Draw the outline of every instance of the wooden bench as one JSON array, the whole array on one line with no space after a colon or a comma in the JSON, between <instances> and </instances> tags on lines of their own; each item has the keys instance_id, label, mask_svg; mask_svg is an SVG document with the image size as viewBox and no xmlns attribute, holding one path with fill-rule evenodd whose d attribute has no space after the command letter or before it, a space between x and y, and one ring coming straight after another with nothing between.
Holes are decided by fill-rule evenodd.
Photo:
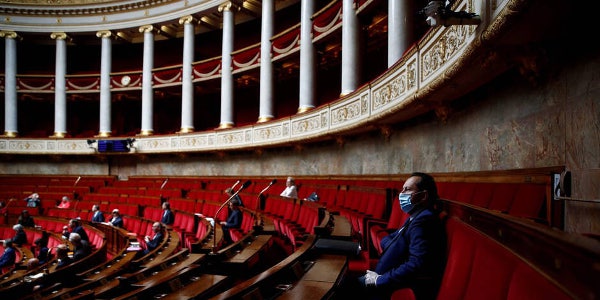
<instances>
[{"instance_id":1,"label":"wooden bench","mask_svg":"<svg viewBox=\"0 0 600 300\"><path fill-rule=\"evenodd\" d=\"M281 293L281 289L276 288L282 284L289 284L289 278L296 278L297 281L302 275L298 276L298 269L302 267L303 262L309 258L310 250L314 244L317 236L311 235L306 238L306 242L290 255L276 264L262 272L244 281L240 282L229 289L211 298L212 300L221 299L260 299L269 298L270 295Z\"/></svg>"},{"instance_id":2,"label":"wooden bench","mask_svg":"<svg viewBox=\"0 0 600 300\"><path fill-rule=\"evenodd\" d=\"M157 263L139 268L130 273L122 274L120 276L112 278L102 286L94 288L95 296L104 298L108 297L111 298L125 294L137 288L136 284L149 278L156 277L170 276L170 274L177 272L193 264L196 264L205 259L205 254L190 254L188 250L185 249Z\"/></svg>"},{"instance_id":3,"label":"wooden bench","mask_svg":"<svg viewBox=\"0 0 600 300\"><path fill-rule=\"evenodd\" d=\"M246 236L241 240L217 252L210 255L211 264L207 268L208 272L217 274L232 275L238 275L242 274L241 278L247 277L248 275L253 274L259 265L262 256L267 254L273 242L271 235L259 235L255 236L251 234Z\"/></svg>"},{"instance_id":4,"label":"wooden bench","mask_svg":"<svg viewBox=\"0 0 600 300\"><path fill-rule=\"evenodd\" d=\"M137 288L128 293L119 296L114 298L119 300L126 299L140 299L163 298L170 294L173 299L181 299L190 295L200 298L205 298L213 294L229 281L227 276L202 273L203 268L199 265L191 265L182 269L160 276L155 275L145 280L139 282L133 285Z\"/></svg>"},{"instance_id":5,"label":"wooden bench","mask_svg":"<svg viewBox=\"0 0 600 300\"><path fill-rule=\"evenodd\" d=\"M53 264L48 266L48 273L40 279L48 288L60 285L77 285L79 279L74 275L102 262L106 260L106 243L104 243L99 247L95 248L89 255L64 267L57 269L54 261ZM38 284L38 281L23 281L0 289L0 294L10 297L20 297L23 295L31 293L34 286ZM69 246L73 249L72 245Z\"/></svg>"},{"instance_id":6,"label":"wooden bench","mask_svg":"<svg viewBox=\"0 0 600 300\"><path fill-rule=\"evenodd\" d=\"M43 298L48 300L51 299L70 299L95 288L108 284L110 280L127 271L131 262L135 256L135 252L126 252L121 255L115 257L111 260L104 263L90 270L77 274L77 277L82 279L84 282L72 287L65 287L61 285L55 286L34 292L23 299L38 299Z\"/></svg>"},{"instance_id":7,"label":"wooden bench","mask_svg":"<svg viewBox=\"0 0 600 300\"><path fill-rule=\"evenodd\" d=\"M289 289L282 289L283 293L276 299L288 299L307 300L328 299L334 292L347 268L347 257L342 255L336 255L324 254L316 257L314 261L302 277L297 282L290 284Z\"/></svg>"}]
</instances>

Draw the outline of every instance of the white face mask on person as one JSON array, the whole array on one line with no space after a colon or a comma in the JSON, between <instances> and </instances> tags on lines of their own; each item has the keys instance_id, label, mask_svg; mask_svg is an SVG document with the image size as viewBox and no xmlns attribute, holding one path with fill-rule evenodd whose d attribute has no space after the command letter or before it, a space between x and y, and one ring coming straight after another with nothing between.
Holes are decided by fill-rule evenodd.
<instances>
[{"instance_id":1,"label":"white face mask on person","mask_svg":"<svg viewBox=\"0 0 600 300\"><path fill-rule=\"evenodd\" d=\"M421 192L411 193L412 194L406 193L400 193L398 197L401 209L406 213L409 213L420 203L422 199L417 202L418 203L413 203L413 196L423 192L425 191L419 191Z\"/></svg>"}]
</instances>

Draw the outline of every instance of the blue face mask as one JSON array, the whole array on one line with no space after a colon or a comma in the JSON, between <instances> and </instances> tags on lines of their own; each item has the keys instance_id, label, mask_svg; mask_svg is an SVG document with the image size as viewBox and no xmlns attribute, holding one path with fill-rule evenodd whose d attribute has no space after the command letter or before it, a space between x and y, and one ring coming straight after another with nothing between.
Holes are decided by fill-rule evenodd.
<instances>
[{"instance_id":1,"label":"blue face mask","mask_svg":"<svg viewBox=\"0 0 600 300\"><path fill-rule=\"evenodd\" d=\"M401 209L406 213L410 213L414 208L416 204L417 205L420 203L413 203L412 199L414 194L415 195L424 191L422 191L410 194L406 193L400 193L398 197L399 199Z\"/></svg>"},{"instance_id":2,"label":"blue face mask","mask_svg":"<svg viewBox=\"0 0 600 300\"><path fill-rule=\"evenodd\" d=\"M399 196L399 201L401 209L406 213L409 213L413 208L414 207L411 201L412 199L412 194L402 193L400 193Z\"/></svg>"}]
</instances>

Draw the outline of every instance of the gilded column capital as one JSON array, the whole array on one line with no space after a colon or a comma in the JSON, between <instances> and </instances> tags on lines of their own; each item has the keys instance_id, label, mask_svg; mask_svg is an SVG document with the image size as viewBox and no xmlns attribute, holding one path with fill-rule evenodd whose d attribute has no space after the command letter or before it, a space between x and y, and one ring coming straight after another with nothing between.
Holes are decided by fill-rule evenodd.
<instances>
[{"instance_id":1,"label":"gilded column capital","mask_svg":"<svg viewBox=\"0 0 600 300\"><path fill-rule=\"evenodd\" d=\"M109 38L113 35L111 31L109 30L101 30L103 31L98 31L96 34L97 37L102 38Z\"/></svg>"},{"instance_id":2,"label":"gilded column capital","mask_svg":"<svg viewBox=\"0 0 600 300\"><path fill-rule=\"evenodd\" d=\"M230 1L227 2L223 4L218 7L218 11L222 13L224 11L230 11L235 12L240 11L240 6Z\"/></svg>"},{"instance_id":3,"label":"gilded column capital","mask_svg":"<svg viewBox=\"0 0 600 300\"><path fill-rule=\"evenodd\" d=\"M71 38L64 32L54 32L50 34L51 39L58 40L67 40Z\"/></svg>"},{"instance_id":4,"label":"gilded column capital","mask_svg":"<svg viewBox=\"0 0 600 300\"><path fill-rule=\"evenodd\" d=\"M155 27L152 25L144 25L139 27L139 32L142 33L151 33L156 31Z\"/></svg>"},{"instance_id":5,"label":"gilded column capital","mask_svg":"<svg viewBox=\"0 0 600 300\"><path fill-rule=\"evenodd\" d=\"M184 16L179 19L179 24L187 24L191 23L195 21L195 18L193 16L189 15L185 16Z\"/></svg>"},{"instance_id":6,"label":"gilded column capital","mask_svg":"<svg viewBox=\"0 0 600 300\"><path fill-rule=\"evenodd\" d=\"M20 37L16 32L12 31L0 31L0 37L10 39L16 39Z\"/></svg>"}]
</instances>

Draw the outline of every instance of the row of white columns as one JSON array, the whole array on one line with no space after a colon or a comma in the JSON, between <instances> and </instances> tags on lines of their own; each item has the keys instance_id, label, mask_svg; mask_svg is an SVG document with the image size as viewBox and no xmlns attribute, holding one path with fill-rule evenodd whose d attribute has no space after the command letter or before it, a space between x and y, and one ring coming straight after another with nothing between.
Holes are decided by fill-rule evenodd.
<instances>
[{"instance_id":1,"label":"row of white columns","mask_svg":"<svg viewBox=\"0 0 600 300\"><path fill-rule=\"evenodd\" d=\"M314 0L301 0L300 53L300 70L299 113L307 111L315 107L316 99L316 53L312 40L312 17L314 13ZM360 85L360 26L356 11L355 0L343 0L342 17L342 47L341 96L345 95L355 90ZM230 1L218 7L223 16L223 29L221 81L221 111L219 128L229 128L234 126L234 83L232 71L232 55L234 44L234 15L240 8ZM260 106L258 122L265 122L274 118L274 78L271 56L271 41L274 25L274 0L262 0L260 66ZM392 65L401 58L402 54L414 41L413 25L414 5L411 1L388 0L388 66ZM192 65L194 60L194 16L184 16L178 20L184 27L183 49L181 133L194 132L193 114L194 110ZM18 135L17 120L17 101L16 82L18 33L9 31L0 31L0 37L5 38L5 136L14 137ZM139 27L144 36L142 86L142 121L140 135L153 135L153 103L152 70L154 66L154 35L156 31L152 24ZM56 42L55 94L55 127L53 137L61 138L67 135L66 120L66 95L67 33L58 32L50 35ZM112 32L107 30L95 33L101 40L100 101L100 120L98 137L107 137L111 135L111 101L110 78L112 61L111 46Z\"/></svg>"}]
</instances>

